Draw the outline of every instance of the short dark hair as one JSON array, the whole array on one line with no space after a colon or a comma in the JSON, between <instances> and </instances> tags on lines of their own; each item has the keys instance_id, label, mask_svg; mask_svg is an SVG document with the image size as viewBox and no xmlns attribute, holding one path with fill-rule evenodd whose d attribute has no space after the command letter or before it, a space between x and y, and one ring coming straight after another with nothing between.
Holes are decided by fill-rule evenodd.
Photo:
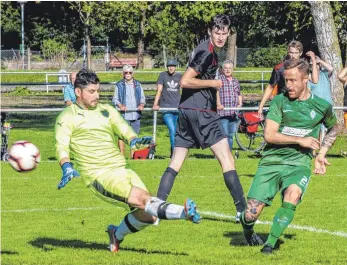
<instances>
[{"instance_id":1,"label":"short dark hair","mask_svg":"<svg viewBox=\"0 0 347 265\"><path fill-rule=\"evenodd\" d=\"M86 88L89 84L98 84L100 81L98 77L94 71L86 69L82 69L77 73L76 78L74 85L75 88L79 88L82 89Z\"/></svg>"},{"instance_id":2,"label":"short dark hair","mask_svg":"<svg viewBox=\"0 0 347 265\"><path fill-rule=\"evenodd\" d=\"M285 70L287 70L292 69L297 67L300 72L305 76L307 75L308 77L310 70L310 66L308 62L306 60L302 59L288 59L290 60L285 60L283 66Z\"/></svg>"},{"instance_id":3,"label":"short dark hair","mask_svg":"<svg viewBox=\"0 0 347 265\"><path fill-rule=\"evenodd\" d=\"M225 15L220 14L213 17L213 18L208 25L208 27L211 31L213 28L217 28L219 30L224 29L226 26L229 30L231 22L230 22L229 16Z\"/></svg>"}]
</instances>

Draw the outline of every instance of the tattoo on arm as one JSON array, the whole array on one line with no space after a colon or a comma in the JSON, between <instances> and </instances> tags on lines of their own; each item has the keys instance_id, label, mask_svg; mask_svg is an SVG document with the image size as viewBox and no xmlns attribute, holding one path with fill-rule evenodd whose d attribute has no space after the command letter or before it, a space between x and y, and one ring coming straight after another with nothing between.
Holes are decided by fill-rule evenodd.
<instances>
[{"instance_id":1,"label":"tattoo on arm","mask_svg":"<svg viewBox=\"0 0 347 265\"><path fill-rule=\"evenodd\" d=\"M337 135L337 126L335 126L329 130L325 136L322 143L322 147L326 147L328 150L333 145L336 139Z\"/></svg>"}]
</instances>

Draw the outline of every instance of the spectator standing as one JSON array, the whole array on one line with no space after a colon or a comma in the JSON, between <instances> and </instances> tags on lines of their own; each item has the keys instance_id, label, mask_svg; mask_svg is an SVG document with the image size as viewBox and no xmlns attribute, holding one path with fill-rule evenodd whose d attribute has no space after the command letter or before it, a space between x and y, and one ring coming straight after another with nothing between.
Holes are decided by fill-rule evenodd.
<instances>
[{"instance_id":1,"label":"spectator standing","mask_svg":"<svg viewBox=\"0 0 347 265\"><path fill-rule=\"evenodd\" d=\"M68 106L75 103L76 101L76 97L74 87L74 83L76 79L76 72L71 72L70 75L70 81L71 83L63 88L64 101L66 106Z\"/></svg>"},{"instance_id":2,"label":"spectator standing","mask_svg":"<svg viewBox=\"0 0 347 265\"><path fill-rule=\"evenodd\" d=\"M333 67L329 64L320 59L318 56L315 56L316 61L315 59L316 64L314 65L312 59L310 62L312 70L312 73L315 69L314 68L315 65L316 66L316 70L318 73L318 81L316 84L309 80L308 82L308 86L312 93L317 96L327 101L333 106L333 102L331 92L331 88L330 81L329 79L332 73L333 69ZM321 144L324 137L326 131L326 127L322 124L322 125L319 139Z\"/></svg>"},{"instance_id":3,"label":"spectator standing","mask_svg":"<svg viewBox=\"0 0 347 265\"><path fill-rule=\"evenodd\" d=\"M136 134L140 134L140 121L145 104L145 97L144 92L142 86L139 81L135 80L133 76L133 67L129 65L123 65L123 79L116 83L114 95L112 100L115 107L121 111L123 117L131 127L132 127ZM121 140L118 141L120 151L124 156L125 143ZM131 158L133 155L133 151L131 151ZM129 110L138 110L136 111L127 111Z\"/></svg>"},{"instance_id":4,"label":"spectator standing","mask_svg":"<svg viewBox=\"0 0 347 265\"><path fill-rule=\"evenodd\" d=\"M308 82L309 87L314 95L326 100L327 101L331 104L333 105L331 90L330 80L329 79L332 73L333 69L331 65L327 63L322 60L317 55L315 60L318 73L318 81L316 84L311 81ZM313 68L313 61L310 62Z\"/></svg>"},{"instance_id":5,"label":"spectator standing","mask_svg":"<svg viewBox=\"0 0 347 265\"><path fill-rule=\"evenodd\" d=\"M218 92L217 90L217 105L218 113L221 117L221 122L224 129L228 137L228 140L230 151L232 151L233 145L233 140L235 133L237 129L238 120L237 111L233 110L224 110L224 108L242 107L242 97L240 91L240 85L237 79L232 76L233 68L233 62L230 60L225 60L222 65L222 74L220 75L220 79L222 82L222 86Z\"/></svg>"},{"instance_id":6,"label":"spectator standing","mask_svg":"<svg viewBox=\"0 0 347 265\"><path fill-rule=\"evenodd\" d=\"M259 117L263 118L263 108L268 99L272 99L274 96L285 92L286 88L284 76L284 69L283 65L284 61L274 67L271 76L269 83L264 92L264 94L259 105L258 111ZM298 59L302 56L303 52L303 46L301 42L293 40L288 45L287 51L287 55L284 59ZM312 73L312 79L313 83L317 83L318 79L318 74L315 70ZM315 61L315 54L310 51L305 54Z\"/></svg>"},{"instance_id":7,"label":"spectator standing","mask_svg":"<svg viewBox=\"0 0 347 265\"><path fill-rule=\"evenodd\" d=\"M157 91L154 102L153 106L153 110L159 110L161 106L161 108L177 108L179 104L180 98L180 82L182 75L176 72L177 61L173 59L169 59L167 63L167 71L160 73L159 77L157 81ZM175 134L177 125L178 115L178 111L165 111L163 114L163 118L165 123L168 128L169 132L171 149L170 150L170 157L172 156L173 150L175 143Z\"/></svg>"}]
</instances>

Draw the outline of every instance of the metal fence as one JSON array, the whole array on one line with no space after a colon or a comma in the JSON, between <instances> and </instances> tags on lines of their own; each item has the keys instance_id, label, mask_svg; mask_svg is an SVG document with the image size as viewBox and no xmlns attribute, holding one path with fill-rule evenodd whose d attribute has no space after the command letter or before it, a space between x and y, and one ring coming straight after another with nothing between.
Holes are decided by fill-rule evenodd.
<instances>
[{"instance_id":1,"label":"metal fence","mask_svg":"<svg viewBox=\"0 0 347 265\"><path fill-rule=\"evenodd\" d=\"M45 54L41 51L36 51L28 49L24 50L24 59L21 52L19 49L1 50L0 54L1 64L1 68L12 70L31 70L35 69L39 70L58 69L81 69L86 63L86 52L82 46L80 50L70 50L64 53L63 57L59 56L54 56L51 54ZM92 46L92 59L93 69L98 70L105 70L105 58L107 50L106 46ZM246 67L248 62L248 56L255 50L250 48L237 48L236 55L237 56L236 63L236 67ZM221 54L221 61L226 58L226 49L223 54Z\"/></svg>"},{"instance_id":2,"label":"metal fence","mask_svg":"<svg viewBox=\"0 0 347 265\"><path fill-rule=\"evenodd\" d=\"M237 56L237 67L246 67L249 59L249 55L257 49L245 48L237 48L236 52Z\"/></svg>"}]
</instances>

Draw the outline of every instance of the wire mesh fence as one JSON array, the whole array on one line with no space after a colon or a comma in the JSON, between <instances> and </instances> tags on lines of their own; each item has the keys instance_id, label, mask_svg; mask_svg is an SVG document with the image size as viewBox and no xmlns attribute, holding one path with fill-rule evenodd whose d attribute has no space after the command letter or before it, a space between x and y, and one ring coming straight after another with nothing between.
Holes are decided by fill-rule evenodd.
<instances>
[{"instance_id":1,"label":"wire mesh fence","mask_svg":"<svg viewBox=\"0 0 347 265\"><path fill-rule=\"evenodd\" d=\"M24 58L22 51L18 49L1 50L0 54L1 62L1 66L3 69L14 70L38 70L65 69L74 70L83 68L86 64L86 50L82 46L80 50L72 50L72 49L64 51L52 51L48 52L32 50L28 49L24 50ZM92 46L91 52L92 60L92 68L99 71L106 70L106 64L108 61L109 56L115 53L115 51L107 51L107 46ZM237 48L236 53L237 58L235 63L236 67L244 67L248 65L248 60L250 53L254 52L254 49L248 48ZM219 60L221 62L227 59L227 49L226 47L218 52ZM138 55L134 54L127 55L125 53L124 56L131 56L135 59Z\"/></svg>"}]
</instances>

